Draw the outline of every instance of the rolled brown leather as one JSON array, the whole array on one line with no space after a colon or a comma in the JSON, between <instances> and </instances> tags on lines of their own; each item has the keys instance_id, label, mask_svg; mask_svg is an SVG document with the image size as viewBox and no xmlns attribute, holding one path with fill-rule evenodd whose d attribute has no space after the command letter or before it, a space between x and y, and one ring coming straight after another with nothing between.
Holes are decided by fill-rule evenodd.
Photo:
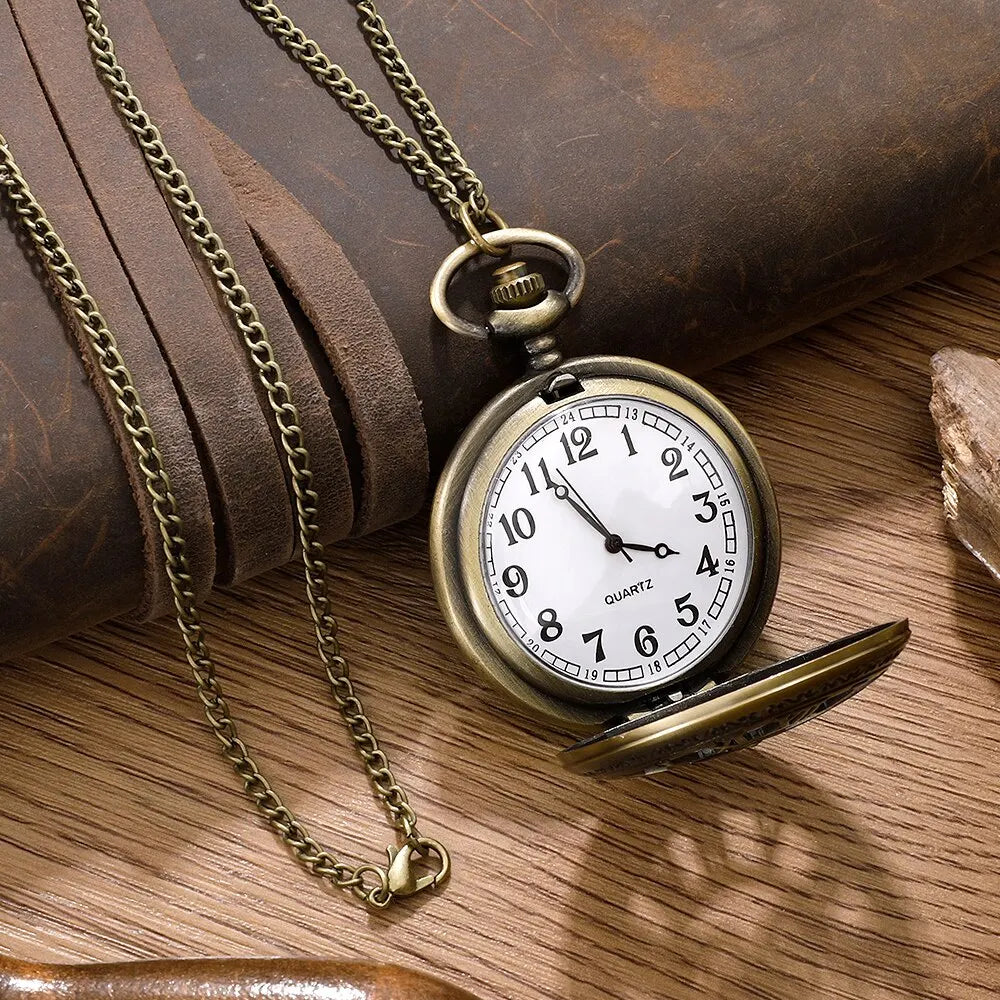
<instances>
[{"instance_id":1,"label":"rolled brown leather","mask_svg":"<svg viewBox=\"0 0 1000 1000\"><path fill-rule=\"evenodd\" d=\"M3 562L0 636L51 636L105 614L135 609L141 614L162 614L170 605L170 593L160 548L160 537L132 446L119 418L117 407L77 325L65 322L55 297L38 313L38 262L15 230L5 234L3 322L0 343L4 380L2 427L7 429L0 550ZM142 393L184 520L194 590L202 598L210 590L215 573L215 543L204 475L177 391L153 333L62 138L6 2L0 5L0 50L3 54L4 85L17 99L4 102L2 129L34 193L48 212L114 332Z\"/></svg>"},{"instance_id":2,"label":"rolled brown leather","mask_svg":"<svg viewBox=\"0 0 1000 1000\"><path fill-rule=\"evenodd\" d=\"M354 530L361 534L414 515L423 499L428 477L427 441L420 407L408 371L380 312L338 245L294 197L233 142L203 118L202 127L262 249L266 260L279 274L307 318L346 395L359 438L362 479Z\"/></svg>"},{"instance_id":3,"label":"rolled brown leather","mask_svg":"<svg viewBox=\"0 0 1000 1000\"><path fill-rule=\"evenodd\" d=\"M186 173L205 212L232 255L236 267L267 328L286 381L291 385L309 450L318 498L318 519L326 540L332 541L348 535L355 517L352 490L341 430L331 407L332 377L311 343L304 343L268 271L235 198L200 129L198 121L145 4L116 0L102 4L121 61L153 120L162 123L165 141ZM50 35L43 44L46 51L54 49L56 58L75 46L71 30L57 42ZM258 455L244 447L247 478L256 475ZM203 257L191 255L214 293L214 280ZM249 532L266 530L263 512L247 528ZM63 7L76 7L75 0L45 0ZM108 101L108 112L117 119L116 112ZM215 297L225 315L229 310ZM342 411L342 399L335 402Z\"/></svg>"},{"instance_id":4,"label":"rolled brown leather","mask_svg":"<svg viewBox=\"0 0 1000 1000\"><path fill-rule=\"evenodd\" d=\"M566 353L630 353L694 372L994 246L1000 229L1000 172L994 170L989 136L1000 134L1000 37L989 9L913 0L906 12L853 0L704 3L639 1L624 8L588 0L533 5L501 0L488 8L432 0L391 11L394 35L507 222L550 229L573 242L588 260L588 291L561 334ZM431 319L426 290L438 263L455 244L430 200L264 33L238 2L156 4L153 23L135 0L103 0L107 21L143 99L165 122L165 135L234 245L234 254L284 333L294 390L312 406L310 448L320 453L340 436L358 511L352 527L363 531L412 510L425 492L425 476L392 474L394 446L427 440L435 467L478 406L519 371L516 359L502 349L445 332ZM55 305L45 301L14 233L0 233L0 445L0 657L134 607L142 594L159 594L142 508L128 492L136 477L72 350ZM28 127L48 114L10 29L0 39L7 91L25 99L8 103L0 122L80 264L108 255L110 225L66 229L73 215L111 213L114 184L100 183L98 148L88 158L68 116L81 98L56 85L60 66L85 39L75 0L43 0L60 32L49 31L29 0L2 0L19 10L25 38L69 142L80 145L77 164ZM352 6L320 0L287 0L282 7L392 113L405 122L355 28ZM284 556L292 542L272 547L273 523L246 504L218 534L218 565L235 578ZM185 420L202 486L190 485L184 506L194 525L211 526L208 489L219 499L227 456L224 432L208 449L209 413ZM148 311L147 331L163 338L159 366L172 384L145 373L148 389L176 407L194 398L222 407L224 398L164 362L181 345L175 316ZM471 315L481 311L482 283L470 278L455 288L455 306ZM196 108L226 139L209 144L168 65L167 49ZM154 294L121 239L119 272L134 274L130 297ZM324 523L331 538L347 530L332 523L350 501L342 472ZM395 386L402 404L389 411L369 394ZM215 571L210 537L198 562L206 584ZM337 253L309 255L299 233L318 247L327 233ZM300 226L274 210L286 198L302 214ZM150 244L176 246L176 236L149 233ZM248 443L246 462L251 473L262 453ZM413 427L416 391L424 427ZM180 420L162 415L167 438ZM191 468L178 453L178 476Z\"/></svg>"},{"instance_id":5,"label":"rolled brown leather","mask_svg":"<svg viewBox=\"0 0 1000 1000\"><path fill-rule=\"evenodd\" d=\"M204 470L218 541L217 579L224 584L287 560L291 555L292 521L286 493L283 456L274 440L267 412L252 401L262 388L251 368L230 318L217 308L218 296L208 287L190 254L153 179L120 122L94 69L86 45L75 44L81 23L78 9L59 0L12 0L19 29L33 51L33 62L74 160L169 368L173 371ZM173 148L184 124L175 113L162 126ZM52 36L69 38L68 45L48 44ZM251 467L246 455L256 456Z\"/></svg>"},{"instance_id":6,"label":"rolled brown leather","mask_svg":"<svg viewBox=\"0 0 1000 1000\"><path fill-rule=\"evenodd\" d=\"M354 1000L475 1000L470 993L427 975L392 965L300 959L234 959L157 961L86 965L52 965L23 963L0 957L0 997L4 1000L114 1000L257 1000L274 997L283 1000L348 997Z\"/></svg>"}]
</instances>

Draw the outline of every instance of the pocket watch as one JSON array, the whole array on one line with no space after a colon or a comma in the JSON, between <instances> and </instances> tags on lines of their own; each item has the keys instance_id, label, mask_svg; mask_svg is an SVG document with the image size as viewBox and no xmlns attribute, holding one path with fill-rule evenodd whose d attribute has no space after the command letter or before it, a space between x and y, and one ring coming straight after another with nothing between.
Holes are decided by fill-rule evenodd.
<instances>
[{"instance_id":1,"label":"pocket watch","mask_svg":"<svg viewBox=\"0 0 1000 1000\"><path fill-rule=\"evenodd\" d=\"M487 679L537 716L590 734L559 755L571 771L609 775L649 773L745 747L807 721L857 692L882 673L908 640L908 624L903 620L862 631L766 668L739 672L772 609L780 568L780 520L775 496L757 449L735 416L704 387L676 372L639 359L607 356L563 360L549 331L581 297L585 264L573 245L546 232L503 228L482 236L496 250L524 244L548 248L563 257L569 274L563 291L552 290L524 262L508 263L494 272L493 311L481 326L457 316L446 302L449 282L481 250L471 241L446 258L431 288L432 305L447 327L461 333L521 340L529 357L529 375L488 403L465 432L446 464L433 504L430 539L434 585L446 619L463 653Z\"/></svg>"}]
</instances>

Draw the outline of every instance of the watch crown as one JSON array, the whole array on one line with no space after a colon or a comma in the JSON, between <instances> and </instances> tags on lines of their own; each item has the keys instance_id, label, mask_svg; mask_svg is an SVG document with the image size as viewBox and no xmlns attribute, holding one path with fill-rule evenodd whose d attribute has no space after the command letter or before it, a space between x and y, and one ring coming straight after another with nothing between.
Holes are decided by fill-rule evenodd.
<instances>
[{"instance_id":1,"label":"watch crown","mask_svg":"<svg viewBox=\"0 0 1000 1000\"><path fill-rule=\"evenodd\" d=\"M515 262L499 268L493 273L494 285L491 291L492 302L499 308L512 309L524 308L535 304L544 298L547 289L544 278L538 272L529 272L527 264L523 262Z\"/></svg>"}]
</instances>

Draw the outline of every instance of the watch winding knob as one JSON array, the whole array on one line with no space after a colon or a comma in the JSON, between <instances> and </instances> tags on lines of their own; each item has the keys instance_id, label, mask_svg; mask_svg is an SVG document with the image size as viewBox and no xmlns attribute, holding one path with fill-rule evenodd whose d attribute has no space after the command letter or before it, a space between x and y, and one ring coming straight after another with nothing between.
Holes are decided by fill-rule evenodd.
<instances>
[{"instance_id":1,"label":"watch winding knob","mask_svg":"<svg viewBox=\"0 0 1000 1000\"><path fill-rule=\"evenodd\" d=\"M487 328L493 337L519 339L526 355L529 369L537 372L551 369L561 363L562 356L550 331L565 315L571 305L565 293L549 289L542 274L530 271L525 262L512 262L493 271L494 284L490 293L495 307L488 318Z\"/></svg>"},{"instance_id":2,"label":"watch winding knob","mask_svg":"<svg viewBox=\"0 0 1000 1000\"><path fill-rule=\"evenodd\" d=\"M523 262L513 262L497 269L493 272L494 284L491 291L492 301L497 308L515 309L528 307L536 304L544 297L547 289L545 280L541 274L529 271L528 265Z\"/></svg>"}]
</instances>

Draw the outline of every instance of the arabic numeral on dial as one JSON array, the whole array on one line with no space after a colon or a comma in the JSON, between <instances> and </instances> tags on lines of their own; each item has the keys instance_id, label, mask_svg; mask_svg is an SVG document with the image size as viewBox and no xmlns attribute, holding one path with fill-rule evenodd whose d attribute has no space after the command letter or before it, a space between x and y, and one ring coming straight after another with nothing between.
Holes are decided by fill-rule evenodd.
<instances>
[{"instance_id":1,"label":"arabic numeral on dial","mask_svg":"<svg viewBox=\"0 0 1000 1000\"><path fill-rule=\"evenodd\" d=\"M589 458L598 456L598 452L596 448L591 447L592 434L588 427L576 427L568 437L565 432L560 437L567 459L567 464L571 465ZM571 446L576 446L577 452L575 456Z\"/></svg>"},{"instance_id":2,"label":"arabic numeral on dial","mask_svg":"<svg viewBox=\"0 0 1000 1000\"><path fill-rule=\"evenodd\" d=\"M531 495L534 496L540 492L531 469L526 462L521 469L527 481ZM552 480L544 458L538 461L538 467L544 482L546 490L555 488L555 484Z\"/></svg>"},{"instance_id":3,"label":"arabic numeral on dial","mask_svg":"<svg viewBox=\"0 0 1000 1000\"><path fill-rule=\"evenodd\" d=\"M540 636L543 642L552 642L558 639L563 633L563 626L557 619L557 614L554 609L548 608L540 612L537 619L539 626L541 626Z\"/></svg>"},{"instance_id":4,"label":"arabic numeral on dial","mask_svg":"<svg viewBox=\"0 0 1000 1000\"><path fill-rule=\"evenodd\" d=\"M506 589L506 593L511 597L519 597L524 596L528 589L528 577L526 571L521 567L517 565L512 565L503 570L502 579Z\"/></svg>"},{"instance_id":5,"label":"arabic numeral on dial","mask_svg":"<svg viewBox=\"0 0 1000 1000\"><path fill-rule=\"evenodd\" d=\"M691 592L675 599L675 604L678 614L677 620L680 625L687 627L692 627L700 620L700 613L698 609L694 604L690 603Z\"/></svg>"},{"instance_id":6,"label":"arabic numeral on dial","mask_svg":"<svg viewBox=\"0 0 1000 1000\"><path fill-rule=\"evenodd\" d=\"M507 514L500 517L500 523L506 532L508 540L508 545L515 545L520 540L527 540L534 536L535 530L535 521L529 510L525 508L517 508L508 520Z\"/></svg>"},{"instance_id":7,"label":"arabic numeral on dial","mask_svg":"<svg viewBox=\"0 0 1000 1000\"><path fill-rule=\"evenodd\" d=\"M704 545L696 576L706 573L713 577L719 573L719 560L713 559L708 545Z\"/></svg>"},{"instance_id":8,"label":"arabic numeral on dial","mask_svg":"<svg viewBox=\"0 0 1000 1000\"><path fill-rule=\"evenodd\" d=\"M688 475L690 471L681 467L682 457L682 453L680 449L675 447L668 447L663 452L661 458L662 463L669 471L669 477L670 481L674 481Z\"/></svg>"},{"instance_id":9,"label":"arabic numeral on dial","mask_svg":"<svg viewBox=\"0 0 1000 1000\"><path fill-rule=\"evenodd\" d=\"M630 433L627 424L622 424L621 432L625 440L628 449L629 457L633 457L638 453L635 447Z\"/></svg>"},{"instance_id":10,"label":"arabic numeral on dial","mask_svg":"<svg viewBox=\"0 0 1000 1000\"><path fill-rule=\"evenodd\" d=\"M655 631L653 627L648 625L644 625L636 629L634 636L634 643L636 650L640 655L648 657L654 656L658 650L659 645L655 635Z\"/></svg>"},{"instance_id":11,"label":"arabic numeral on dial","mask_svg":"<svg viewBox=\"0 0 1000 1000\"><path fill-rule=\"evenodd\" d=\"M716 504L709 499L709 492L692 495L692 500L702 503L702 510L695 513L695 518L702 523L711 523L716 517L718 513L718 508Z\"/></svg>"},{"instance_id":12,"label":"arabic numeral on dial","mask_svg":"<svg viewBox=\"0 0 1000 1000\"><path fill-rule=\"evenodd\" d=\"M582 634L582 639L584 643L589 643L596 640L595 663L599 663L605 660L606 656L603 647L603 628L591 632Z\"/></svg>"}]
</instances>

